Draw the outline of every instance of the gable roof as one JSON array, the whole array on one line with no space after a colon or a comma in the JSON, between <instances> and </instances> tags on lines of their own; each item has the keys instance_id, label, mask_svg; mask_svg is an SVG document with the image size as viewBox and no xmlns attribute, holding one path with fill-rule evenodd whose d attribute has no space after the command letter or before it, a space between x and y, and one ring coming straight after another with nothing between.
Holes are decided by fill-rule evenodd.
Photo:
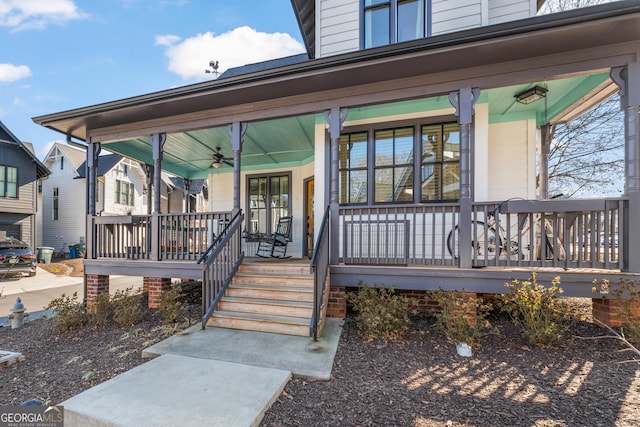
<instances>
[{"instance_id":1,"label":"gable roof","mask_svg":"<svg viewBox=\"0 0 640 427\"><path fill-rule=\"evenodd\" d=\"M310 58L315 58L315 13L316 15L315 6L316 1L302 0L290 0L298 23L307 53Z\"/></svg>"},{"instance_id":2,"label":"gable roof","mask_svg":"<svg viewBox=\"0 0 640 427\"><path fill-rule=\"evenodd\" d=\"M63 154L76 170L86 161L86 150L76 147L60 143L56 143L57 147Z\"/></svg>"},{"instance_id":3,"label":"gable roof","mask_svg":"<svg viewBox=\"0 0 640 427\"><path fill-rule=\"evenodd\" d=\"M14 134L10 132L8 128L0 120L0 141L15 145L22 150L31 158L35 165L36 169L36 174L38 179L43 179L50 175L51 173L41 161L36 157L34 153L32 144L28 143L27 142L28 146L24 143L19 140Z\"/></svg>"},{"instance_id":4,"label":"gable roof","mask_svg":"<svg viewBox=\"0 0 640 427\"><path fill-rule=\"evenodd\" d=\"M109 154L107 155L99 156L98 160L97 177L103 176L109 171L117 165L123 158L122 156L115 154ZM87 166L85 160L80 166L77 170L78 174L78 178L86 178Z\"/></svg>"},{"instance_id":5,"label":"gable roof","mask_svg":"<svg viewBox=\"0 0 640 427\"><path fill-rule=\"evenodd\" d=\"M200 194L205 186L206 182L206 179L195 179L191 181L189 193L192 194ZM182 191L184 190L184 182L182 178L178 177L171 176L169 179L173 187L178 189Z\"/></svg>"}]
</instances>

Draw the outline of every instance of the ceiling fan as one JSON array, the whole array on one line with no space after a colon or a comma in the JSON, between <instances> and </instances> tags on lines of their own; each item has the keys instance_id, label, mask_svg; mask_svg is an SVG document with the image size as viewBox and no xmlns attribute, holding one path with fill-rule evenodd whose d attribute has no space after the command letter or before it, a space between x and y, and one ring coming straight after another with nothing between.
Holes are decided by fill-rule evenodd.
<instances>
[{"instance_id":1,"label":"ceiling fan","mask_svg":"<svg viewBox=\"0 0 640 427\"><path fill-rule=\"evenodd\" d=\"M229 165L227 166L233 167L233 163L231 162L232 158L230 158L224 157L220 151L222 147L216 147L216 152L212 153L213 160L212 164L211 162L210 168L216 168L216 169L220 168L224 164Z\"/></svg>"}]
</instances>

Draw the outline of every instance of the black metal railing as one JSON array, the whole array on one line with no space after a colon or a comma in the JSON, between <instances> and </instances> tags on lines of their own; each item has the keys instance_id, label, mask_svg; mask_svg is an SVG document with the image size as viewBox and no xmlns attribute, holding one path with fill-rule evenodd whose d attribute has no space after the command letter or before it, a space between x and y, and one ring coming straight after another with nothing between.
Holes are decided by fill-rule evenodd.
<instances>
[{"instance_id":1,"label":"black metal railing","mask_svg":"<svg viewBox=\"0 0 640 427\"><path fill-rule=\"evenodd\" d=\"M330 238L330 229L329 224L330 210L328 206L323 218L310 263L311 272L314 276L314 306L310 326L310 333L314 341L317 341L319 332L318 327L323 317L322 308L326 309L327 301L325 297L326 287L329 272Z\"/></svg>"},{"instance_id":2,"label":"black metal railing","mask_svg":"<svg viewBox=\"0 0 640 427\"><path fill-rule=\"evenodd\" d=\"M242 224L244 220L244 214L238 212L199 259L197 264L202 264L202 328L204 329L208 320L216 309L219 302L241 263L244 256L242 249Z\"/></svg>"}]
</instances>

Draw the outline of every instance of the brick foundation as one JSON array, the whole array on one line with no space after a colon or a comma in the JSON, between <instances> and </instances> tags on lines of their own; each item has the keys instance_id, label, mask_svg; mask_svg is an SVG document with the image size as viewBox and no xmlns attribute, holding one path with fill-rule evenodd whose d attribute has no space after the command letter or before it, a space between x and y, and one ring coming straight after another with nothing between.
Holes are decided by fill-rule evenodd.
<instances>
[{"instance_id":1,"label":"brick foundation","mask_svg":"<svg viewBox=\"0 0 640 427\"><path fill-rule=\"evenodd\" d=\"M97 298L99 294L109 293L109 275L105 275L87 274L86 277L87 288L86 289L86 300L89 305Z\"/></svg>"},{"instance_id":2,"label":"brick foundation","mask_svg":"<svg viewBox=\"0 0 640 427\"><path fill-rule=\"evenodd\" d=\"M619 327L628 325L630 323L636 324L640 323L640 301L628 302L617 299L592 299L592 314L594 318L611 327ZM625 303L630 304L625 310ZM625 312L629 309L629 313Z\"/></svg>"},{"instance_id":3,"label":"brick foundation","mask_svg":"<svg viewBox=\"0 0 640 427\"><path fill-rule=\"evenodd\" d=\"M419 290L411 290L397 289L396 292L400 295L405 297L412 298L418 301L418 311L427 315L432 315L442 310L441 309L440 305L430 297L429 292L431 291ZM477 323L476 313L462 313L468 317L469 324L474 325ZM468 298L478 299L478 294L473 292L463 292L462 295ZM346 291L357 292L357 288L347 288L349 289ZM344 292L346 288L341 288ZM346 309L346 303L345 305L345 311Z\"/></svg>"},{"instance_id":4,"label":"brick foundation","mask_svg":"<svg viewBox=\"0 0 640 427\"><path fill-rule=\"evenodd\" d=\"M159 308L160 304L160 297L163 291L171 289L171 278L161 278L143 277L143 292L148 292L148 308Z\"/></svg>"},{"instance_id":5,"label":"brick foundation","mask_svg":"<svg viewBox=\"0 0 640 427\"><path fill-rule=\"evenodd\" d=\"M326 314L327 317L342 318L346 318L347 309L346 300L344 297L345 287L330 287L328 300L328 304Z\"/></svg>"}]
</instances>

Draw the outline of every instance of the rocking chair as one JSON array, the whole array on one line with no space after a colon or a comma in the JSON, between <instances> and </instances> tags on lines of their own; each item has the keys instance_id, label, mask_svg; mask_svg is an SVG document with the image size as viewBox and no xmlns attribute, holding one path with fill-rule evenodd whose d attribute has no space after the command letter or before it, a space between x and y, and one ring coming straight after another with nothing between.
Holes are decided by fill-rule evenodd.
<instances>
[{"instance_id":1,"label":"rocking chair","mask_svg":"<svg viewBox=\"0 0 640 427\"><path fill-rule=\"evenodd\" d=\"M258 245L256 256L265 257L288 258L286 255L287 246L291 236L291 231L292 217L290 216L280 217L274 234L261 236Z\"/></svg>"}]
</instances>

